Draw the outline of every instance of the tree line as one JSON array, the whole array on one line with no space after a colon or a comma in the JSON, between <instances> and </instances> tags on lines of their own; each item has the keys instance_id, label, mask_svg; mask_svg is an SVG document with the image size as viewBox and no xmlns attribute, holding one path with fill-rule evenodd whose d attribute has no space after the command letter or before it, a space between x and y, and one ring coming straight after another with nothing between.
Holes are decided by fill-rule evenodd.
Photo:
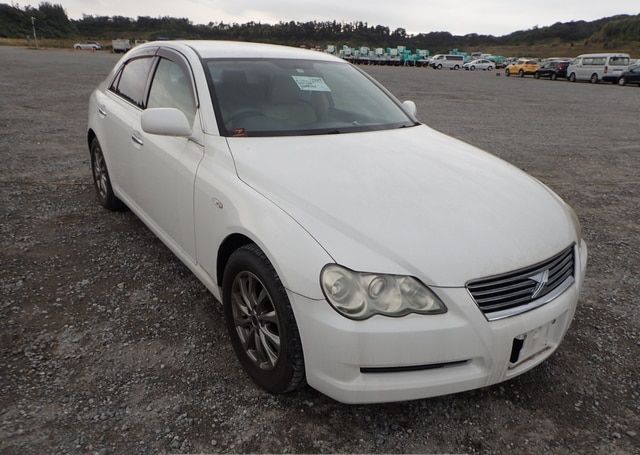
<instances>
[{"instance_id":1,"label":"tree line","mask_svg":"<svg viewBox=\"0 0 640 455\"><path fill-rule=\"evenodd\" d=\"M413 34L408 34L404 28L391 29L382 25L373 25L360 21L345 23L334 21L282 22L271 24L256 22L238 23L210 22L206 24L194 24L186 18L140 16L134 19L122 16L105 16L85 15L79 20L69 19L62 5L43 2L37 7L27 6L23 8L6 4L0 4L0 37L24 37L31 34L31 17L35 18L39 37L48 38L109 39L115 38L144 39L224 39L313 46L329 44L378 47L394 47L398 45L435 51L445 51L452 48L478 47L484 45L530 45L546 41L579 42L592 40L599 41L640 41L640 14L635 16L621 15L590 21L559 22L550 26L533 28L501 36L475 34L457 35L441 31Z\"/></svg>"}]
</instances>

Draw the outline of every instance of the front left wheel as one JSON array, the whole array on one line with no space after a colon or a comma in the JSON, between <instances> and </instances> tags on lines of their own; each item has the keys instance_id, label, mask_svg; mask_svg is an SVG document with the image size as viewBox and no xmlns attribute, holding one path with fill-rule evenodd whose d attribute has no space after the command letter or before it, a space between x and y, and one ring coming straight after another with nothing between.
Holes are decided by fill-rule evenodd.
<instances>
[{"instance_id":1,"label":"front left wheel","mask_svg":"<svg viewBox=\"0 0 640 455\"><path fill-rule=\"evenodd\" d=\"M305 383L305 368L301 341L293 311L286 292L273 266L264 253L253 243L237 249L231 256L225 268L223 279L223 302L226 325L235 352L243 368L255 383L269 392L277 394L286 393L299 388Z\"/></svg>"}]
</instances>

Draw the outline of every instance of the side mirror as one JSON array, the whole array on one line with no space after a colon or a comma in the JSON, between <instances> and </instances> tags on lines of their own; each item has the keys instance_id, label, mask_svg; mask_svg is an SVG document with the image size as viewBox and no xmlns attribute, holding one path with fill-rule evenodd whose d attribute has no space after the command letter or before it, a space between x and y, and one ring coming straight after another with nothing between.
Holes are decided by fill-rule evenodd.
<instances>
[{"instance_id":1,"label":"side mirror","mask_svg":"<svg viewBox=\"0 0 640 455\"><path fill-rule=\"evenodd\" d=\"M142 112L141 121L142 130L147 133L166 136L189 137L192 135L192 128L189 124L187 119L183 112L175 108L150 108Z\"/></svg>"},{"instance_id":2,"label":"side mirror","mask_svg":"<svg viewBox=\"0 0 640 455\"><path fill-rule=\"evenodd\" d=\"M417 109L415 104L412 100L407 100L402 103L402 104L405 109L409 112L411 116L416 117L417 113Z\"/></svg>"}]
</instances>

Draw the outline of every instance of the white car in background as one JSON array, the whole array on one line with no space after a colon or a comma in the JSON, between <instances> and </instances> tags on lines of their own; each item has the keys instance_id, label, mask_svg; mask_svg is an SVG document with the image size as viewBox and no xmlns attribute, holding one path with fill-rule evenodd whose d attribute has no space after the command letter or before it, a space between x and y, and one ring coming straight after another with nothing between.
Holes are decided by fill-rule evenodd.
<instances>
[{"instance_id":1,"label":"white car in background","mask_svg":"<svg viewBox=\"0 0 640 455\"><path fill-rule=\"evenodd\" d=\"M477 69L478 70L487 70L492 71L495 67L495 63L489 60L485 59L478 59L464 64L463 67L465 70L469 70L473 71Z\"/></svg>"},{"instance_id":2,"label":"white car in background","mask_svg":"<svg viewBox=\"0 0 640 455\"><path fill-rule=\"evenodd\" d=\"M90 41L81 43L75 43L72 47L76 50L98 50L102 49L100 43L93 41Z\"/></svg>"},{"instance_id":3,"label":"white car in background","mask_svg":"<svg viewBox=\"0 0 640 455\"><path fill-rule=\"evenodd\" d=\"M573 82L581 80L588 80L593 84L603 81L616 83L622 74L628 70L631 63L629 54L621 53L602 53L598 54L584 54L579 56L570 63L567 69L567 76L569 81Z\"/></svg>"},{"instance_id":4,"label":"white car in background","mask_svg":"<svg viewBox=\"0 0 640 455\"><path fill-rule=\"evenodd\" d=\"M349 403L387 402L442 395L491 385L514 377L538 365L556 350L573 318L585 274L587 250L576 215L552 190L517 168L481 150L432 129L416 120L414 102L402 103L364 72L330 54L288 47L235 42L173 41L142 44L127 53L90 97L87 138L98 201L108 209L130 208L221 301L230 338L241 365L256 383L273 394L291 391L306 383L337 400Z\"/></svg>"},{"instance_id":5,"label":"white car in background","mask_svg":"<svg viewBox=\"0 0 640 455\"><path fill-rule=\"evenodd\" d=\"M457 70L461 69L464 63L464 58L462 55L444 54L438 54L433 57L430 64L432 68L437 69L443 69Z\"/></svg>"}]
</instances>

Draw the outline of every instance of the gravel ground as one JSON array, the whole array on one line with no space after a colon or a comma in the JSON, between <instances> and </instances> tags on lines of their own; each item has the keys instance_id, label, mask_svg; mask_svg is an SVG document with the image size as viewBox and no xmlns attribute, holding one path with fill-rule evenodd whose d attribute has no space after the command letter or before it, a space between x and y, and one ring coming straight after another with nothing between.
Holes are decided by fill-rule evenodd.
<instances>
[{"instance_id":1,"label":"gravel ground","mask_svg":"<svg viewBox=\"0 0 640 455\"><path fill-rule=\"evenodd\" d=\"M484 389L432 399L384 405L350 406L339 404L309 388L287 396L273 397L257 389L241 370L226 337L221 309L197 280L132 213L105 212L94 200L86 142L86 108L89 94L117 59L106 53L30 50L2 47L0 59L0 453L60 453L245 452L350 452L623 453L640 453L639 325L640 267L640 88L498 77L493 73L440 71L410 68L363 67L401 98L416 100L421 119L435 128L490 151L524 169L551 186L577 210L591 251L588 276L574 323L558 352L542 365L517 379Z\"/></svg>"}]
</instances>

